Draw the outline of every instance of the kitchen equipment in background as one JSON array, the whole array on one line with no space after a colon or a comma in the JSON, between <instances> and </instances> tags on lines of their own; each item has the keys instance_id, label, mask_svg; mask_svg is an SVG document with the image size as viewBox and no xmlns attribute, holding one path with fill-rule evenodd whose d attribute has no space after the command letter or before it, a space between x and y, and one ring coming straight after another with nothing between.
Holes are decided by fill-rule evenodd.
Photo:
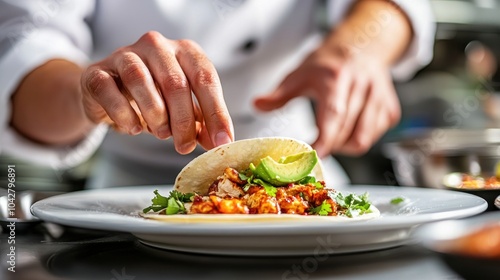
<instances>
[{"instance_id":1,"label":"kitchen equipment in background","mask_svg":"<svg viewBox=\"0 0 500 280\"><path fill-rule=\"evenodd\" d=\"M402 134L401 140L384 144L383 151L385 156L391 159L396 180L401 185L435 188L444 188L467 192L480 196L488 201L490 210L496 209L494 205L495 198L500 194L500 189L489 189L475 190L453 188L447 187L442 180L453 173L457 172L486 177L495 176L496 167L500 159L500 129L451 129L423 129L415 130Z\"/></svg>"},{"instance_id":2,"label":"kitchen equipment in background","mask_svg":"<svg viewBox=\"0 0 500 280\"><path fill-rule=\"evenodd\" d=\"M392 143L412 134L414 130L453 129L479 130L500 126L500 72L498 68L500 59L500 2L496 0L430 0L437 26L433 60L429 65L422 69L410 81L396 81L395 85L402 108L402 118L400 124L386 135L365 155L358 157L336 156L349 175L353 184L385 184L418 185L423 186L430 178L414 178L418 175L407 175L413 180L395 180L393 174L400 173L391 169L391 162L385 156L386 143ZM440 170L432 170L425 173L436 173L445 174ZM432 160L437 161L441 160L438 155L433 155ZM460 165L467 165L467 159L462 159ZM435 168L431 164L428 168Z\"/></svg>"},{"instance_id":3,"label":"kitchen equipment in background","mask_svg":"<svg viewBox=\"0 0 500 280\"><path fill-rule=\"evenodd\" d=\"M0 226L6 231L6 226L15 221L16 229L18 231L24 231L41 222L41 220L31 214L31 206L36 202L49 197L61 194L64 192L48 192L26 191L17 192L9 194L6 190L0 189L2 191L0 194Z\"/></svg>"}]
</instances>

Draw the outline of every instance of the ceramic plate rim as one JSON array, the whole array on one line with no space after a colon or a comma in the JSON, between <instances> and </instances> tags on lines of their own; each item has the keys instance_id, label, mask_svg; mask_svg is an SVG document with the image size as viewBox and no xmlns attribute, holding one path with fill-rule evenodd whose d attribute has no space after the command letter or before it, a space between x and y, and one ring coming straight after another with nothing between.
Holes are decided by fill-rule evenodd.
<instances>
[{"instance_id":1,"label":"ceramic plate rim","mask_svg":"<svg viewBox=\"0 0 500 280\"><path fill-rule=\"evenodd\" d=\"M484 199L470 194L445 190L410 187L399 187L364 185L358 185L348 190L357 193L366 191L370 193L395 191L412 192L452 193L460 197L476 200L474 207L449 211L443 211L432 213L423 213L401 217L396 216L379 218L365 221L341 223L329 223L321 224L308 222L307 227L285 223L264 224L260 223L232 223L214 227L214 224L192 224L170 223L144 219L138 216L116 214L116 218L125 217L136 221L140 224L116 223L107 219L102 220L92 212L84 212L85 215L75 220L50 210L51 204L63 199L79 197L83 199L93 195L129 191L147 194L152 197L152 190L168 188L172 186L135 186L79 191L51 197L37 202L31 208L33 214L43 220L64 225L101 230L106 230L148 234L178 234L199 235L216 234L233 235L237 234L268 235L282 234L305 235L324 232L331 233L339 233L384 230L413 227L420 224L454 218L461 218L481 213L487 208L488 204Z\"/></svg>"}]
</instances>

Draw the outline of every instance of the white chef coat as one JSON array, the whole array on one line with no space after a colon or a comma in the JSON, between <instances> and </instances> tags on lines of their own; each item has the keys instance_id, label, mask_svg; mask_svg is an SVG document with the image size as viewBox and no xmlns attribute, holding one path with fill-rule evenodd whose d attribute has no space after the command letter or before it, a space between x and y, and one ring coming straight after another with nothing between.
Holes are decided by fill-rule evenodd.
<instances>
[{"instance_id":1,"label":"white chef coat","mask_svg":"<svg viewBox=\"0 0 500 280\"><path fill-rule=\"evenodd\" d=\"M268 113L259 113L250 105L257 95L270 92L305 56L319 42L317 16L320 1L282 0L134 0L77 0L1 0L0 7L0 152L33 162L59 168L69 167L84 161L102 144L102 153L92 185L96 187L126 185L171 183L180 168L203 150L199 149L186 157L175 152L172 140L159 140L148 134L136 136L120 135L102 125L98 126L82 141L75 146L61 147L47 147L31 142L15 132L9 125L10 111L10 96L25 75L48 60L59 58L71 60L83 65L105 57L119 47L131 44L147 31L156 29L169 39L192 39L200 45L214 64L220 76L227 105L235 126L236 139L267 136L289 136L311 143L318 134L309 101L298 97L281 109ZM428 1L394 0L408 15L414 30L414 38L409 49L393 70L395 77L408 77L431 60L434 32L430 7ZM353 0L331 0L327 7L329 23L334 24L340 21ZM330 177L327 182L335 185L347 182L347 178L334 161L324 161ZM367 36L358 40L360 45L382 26L390 23L390 17L381 13L377 21L367 24L363 34Z\"/></svg>"}]
</instances>

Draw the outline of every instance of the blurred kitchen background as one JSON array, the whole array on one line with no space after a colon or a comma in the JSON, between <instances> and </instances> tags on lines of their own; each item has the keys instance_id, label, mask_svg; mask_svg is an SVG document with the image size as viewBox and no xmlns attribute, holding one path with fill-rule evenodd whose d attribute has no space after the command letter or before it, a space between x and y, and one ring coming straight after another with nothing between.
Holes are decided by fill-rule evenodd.
<instances>
[{"instance_id":1,"label":"blurred kitchen background","mask_svg":"<svg viewBox=\"0 0 500 280\"><path fill-rule=\"evenodd\" d=\"M468 128L481 129L499 126L500 114L500 74L498 67L500 60L500 0L433 0L432 4L437 24L437 30L434 57L432 63L418 73L412 80L396 84L403 110L403 116L400 124L388 134L365 155L357 158L338 156L337 158L347 171L353 183L364 184L398 185L391 162L384 154L383 149L385 143L399 140L415 129L444 128ZM89 172L93 159L73 169L62 171L34 166L5 157L0 157L0 165L16 164L17 189L72 191L83 188ZM0 185L6 185L7 168L0 170Z\"/></svg>"},{"instance_id":2,"label":"blurred kitchen background","mask_svg":"<svg viewBox=\"0 0 500 280\"><path fill-rule=\"evenodd\" d=\"M410 81L395 84L402 106L402 118L400 124L388 134L364 156L357 158L337 157L349 174L354 184L372 184L395 185L401 182L398 172L394 172L393 167L384 148L387 142L412 140L417 137L427 138L424 134L435 128L467 130L486 130L500 126L500 73L498 66L500 59L500 0L433 0L432 4L437 27L433 61L423 69ZM494 140L500 143L500 139ZM416 172L412 169L407 171Z\"/></svg>"}]
</instances>

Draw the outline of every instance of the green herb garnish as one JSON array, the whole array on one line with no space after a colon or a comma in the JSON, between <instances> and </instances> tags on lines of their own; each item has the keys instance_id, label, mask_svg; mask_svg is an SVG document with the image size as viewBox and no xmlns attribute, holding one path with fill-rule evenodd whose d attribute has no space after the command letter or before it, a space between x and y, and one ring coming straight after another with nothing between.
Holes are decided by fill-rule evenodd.
<instances>
[{"instance_id":1,"label":"green herb garnish","mask_svg":"<svg viewBox=\"0 0 500 280\"><path fill-rule=\"evenodd\" d=\"M339 192L337 193L330 193L330 195L337 203L341 207L343 211L345 216L350 217L350 218L368 213L372 213L370 209L371 204L368 200L368 193L364 193L364 194L360 196L355 194L350 194L346 196Z\"/></svg>"},{"instance_id":2,"label":"green herb garnish","mask_svg":"<svg viewBox=\"0 0 500 280\"><path fill-rule=\"evenodd\" d=\"M184 203L193 201L194 193L188 193L184 194L180 192L175 190L170 192L168 197L163 196L159 194L158 190L154 191L155 196L152 200L152 205L143 209L143 213L147 213L152 210L152 211L157 212L164 210L167 215L179 214L183 214L187 213Z\"/></svg>"},{"instance_id":3,"label":"green herb garnish","mask_svg":"<svg viewBox=\"0 0 500 280\"><path fill-rule=\"evenodd\" d=\"M244 171L239 173L239 177L242 181L243 180L248 182L243 186L243 189L246 193L252 185L258 185L264 187L265 190L268 195L271 196L275 197L276 196L277 188L261 179L257 178L252 174L248 176L248 173L250 169L248 169Z\"/></svg>"},{"instance_id":4,"label":"green herb garnish","mask_svg":"<svg viewBox=\"0 0 500 280\"><path fill-rule=\"evenodd\" d=\"M306 176L297 183L304 185L308 184L312 184L318 189L324 188L323 187L323 185L319 182L318 182L314 176Z\"/></svg>"},{"instance_id":5,"label":"green herb garnish","mask_svg":"<svg viewBox=\"0 0 500 280\"><path fill-rule=\"evenodd\" d=\"M323 201L321 205L317 207L311 209L310 214L317 214L321 216L326 216L333 211L331 205L325 201Z\"/></svg>"},{"instance_id":6,"label":"green herb garnish","mask_svg":"<svg viewBox=\"0 0 500 280\"><path fill-rule=\"evenodd\" d=\"M315 177L313 176L307 176L305 177L298 182L299 184L303 184L304 185L310 183L315 183L316 181Z\"/></svg>"},{"instance_id":7,"label":"green herb garnish","mask_svg":"<svg viewBox=\"0 0 500 280\"><path fill-rule=\"evenodd\" d=\"M240 180L245 181L247 181L250 177L249 175L248 177L245 170L244 173L240 172L239 173L238 175Z\"/></svg>"},{"instance_id":8,"label":"green herb garnish","mask_svg":"<svg viewBox=\"0 0 500 280\"><path fill-rule=\"evenodd\" d=\"M276 196L277 188L266 182L260 179L253 179L253 183L260 185L263 187L268 195L274 197Z\"/></svg>"},{"instance_id":9,"label":"green herb garnish","mask_svg":"<svg viewBox=\"0 0 500 280\"><path fill-rule=\"evenodd\" d=\"M404 202L405 199L401 197L397 197L392 199L391 199L390 203L394 205L397 205L403 202Z\"/></svg>"}]
</instances>

